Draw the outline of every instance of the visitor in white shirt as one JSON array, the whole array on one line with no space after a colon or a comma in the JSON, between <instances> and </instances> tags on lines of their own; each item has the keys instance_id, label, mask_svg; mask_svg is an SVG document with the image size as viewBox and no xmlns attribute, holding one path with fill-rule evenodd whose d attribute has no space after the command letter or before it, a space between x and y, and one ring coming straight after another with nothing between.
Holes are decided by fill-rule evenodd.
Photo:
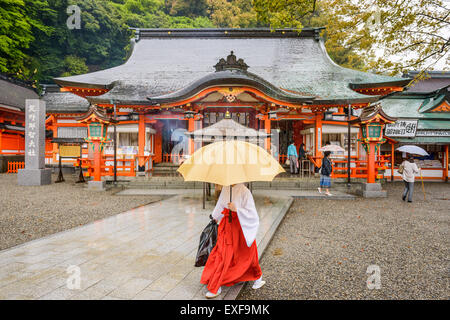
<instances>
[{"instance_id":1,"label":"visitor in white shirt","mask_svg":"<svg viewBox=\"0 0 450 320\"><path fill-rule=\"evenodd\" d=\"M403 168L402 176L403 182L404 180L405 188L402 197L402 201L406 201L406 197L408 197L408 202L412 202L413 189L414 189L415 174L419 174L419 169L415 163L412 155L408 155L408 159L404 161L403 161L402 165L404 169Z\"/></svg>"}]
</instances>

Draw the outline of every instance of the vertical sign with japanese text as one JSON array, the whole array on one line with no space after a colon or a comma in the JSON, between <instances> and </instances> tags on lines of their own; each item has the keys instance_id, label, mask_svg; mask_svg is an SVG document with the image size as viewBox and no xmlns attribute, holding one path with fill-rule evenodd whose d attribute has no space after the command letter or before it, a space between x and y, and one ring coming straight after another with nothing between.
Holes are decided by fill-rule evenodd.
<instances>
[{"instance_id":1,"label":"vertical sign with japanese text","mask_svg":"<svg viewBox=\"0 0 450 320\"><path fill-rule=\"evenodd\" d=\"M27 99L25 113L26 120L25 133L25 169L42 169L45 165L45 102L38 99Z\"/></svg>"}]
</instances>

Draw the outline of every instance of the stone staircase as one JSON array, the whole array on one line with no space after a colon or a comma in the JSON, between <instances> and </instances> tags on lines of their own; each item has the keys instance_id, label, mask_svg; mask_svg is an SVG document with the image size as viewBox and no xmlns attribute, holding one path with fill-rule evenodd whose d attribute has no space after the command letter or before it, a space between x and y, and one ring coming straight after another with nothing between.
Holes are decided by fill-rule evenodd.
<instances>
[{"instance_id":1,"label":"stone staircase","mask_svg":"<svg viewBox=\"0 0 450 320\"><path fill-rule=\"evenodd\" d=\"M127 177L126 180L119 180L118 184L124 189L203 189L203 182L185 182L181 175L176 172L178 166L170 163L163 163L155 166L152 173L145 176L135 177ZM291 175L288 173L283 173L278 176L271 182L253 182L251 187L255 190L316 190L319 185L319 177L312 175L310 178L297 175ZM333 179L332 184L332 189L355 194L361 187L361 182L356 179L352 179L352 184L350 190L347 186L346 179ZM214 185L211 189L214 190Z\"/></svg>"}]
</instances>

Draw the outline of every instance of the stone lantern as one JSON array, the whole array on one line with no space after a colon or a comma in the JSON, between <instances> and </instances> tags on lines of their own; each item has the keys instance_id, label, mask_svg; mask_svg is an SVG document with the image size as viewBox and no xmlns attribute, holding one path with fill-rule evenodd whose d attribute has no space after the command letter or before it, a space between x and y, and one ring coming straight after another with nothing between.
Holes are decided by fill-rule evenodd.
<instances>
[{"instance_id":1,"label":"stone lantern","mask_svg":"<svg viewBox=\"0 0 450 320\"><path fill-rule=\"evenodd\" d=\"M107 129L109 125L117 122L113 118L109 116L95 105L91 105L87 113L75 119L79 122L87 124L88 132L88 138L85 140L89 143L89 147L92 148L94 156L94 165L93 180L88 182L88 187L91 189L103 190L105 187L105 182L101 180L101 165L102 153L104 146L107 141Z\"/></svg>"}]
</instances>

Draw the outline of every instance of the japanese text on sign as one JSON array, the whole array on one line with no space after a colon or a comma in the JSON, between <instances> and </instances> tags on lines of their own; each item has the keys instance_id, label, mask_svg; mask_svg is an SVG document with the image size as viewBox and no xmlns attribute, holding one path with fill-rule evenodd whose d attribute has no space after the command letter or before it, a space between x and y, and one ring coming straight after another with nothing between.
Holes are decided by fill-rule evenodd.
<instances>
[{"instance_id":1,"label":"japanese text on sign","mask_svg":"<svg viewBox=\"0 0 450 320\"><path fill-rule=\"evenodd\" d=\"M414 137L416 133L417 125L417 120L398 120L395 123L391 124L387 124L385 128L385 134L386 136L397 137Z\"/></svg>"}]
</instances>

